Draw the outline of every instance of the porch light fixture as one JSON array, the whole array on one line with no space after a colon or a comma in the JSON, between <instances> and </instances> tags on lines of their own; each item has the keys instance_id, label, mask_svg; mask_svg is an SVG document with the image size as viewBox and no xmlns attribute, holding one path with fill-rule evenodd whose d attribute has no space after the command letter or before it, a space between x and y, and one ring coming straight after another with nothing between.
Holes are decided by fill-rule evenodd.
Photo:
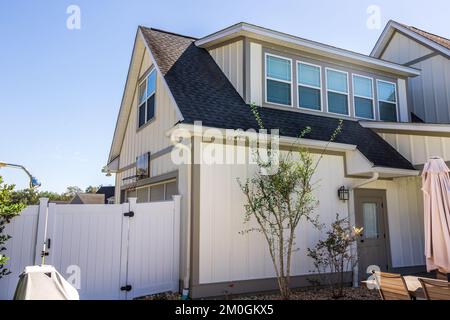
<instances>
[{"instance_id":1,"label":"porch light fixture","mask_svg":"<svg viewBox=\"0 0 450 320\"><path fill-rule=\"evenodd\" d=\"M341 186L338 190L338 196L340 200L344 201L348 201L349 199L349 189L345 188L345 186Z\"/></svg>"}]
</instances>

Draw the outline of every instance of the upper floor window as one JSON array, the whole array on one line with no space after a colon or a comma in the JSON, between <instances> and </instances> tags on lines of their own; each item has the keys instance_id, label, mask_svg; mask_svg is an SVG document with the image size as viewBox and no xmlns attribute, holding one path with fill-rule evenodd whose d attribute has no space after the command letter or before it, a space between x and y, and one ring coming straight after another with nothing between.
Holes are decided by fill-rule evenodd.
<instances>
[{"instance_id":1,"label":"upper floor window","mask_svg":"<svg viewBox=\"0 0 450 320\"><path fill-rule=\"evenodd\" d=\"M373 86L373 82L372 78L367 77L353 74L353 91L355 114L356 117L370 119L374 119L374 109Z\"/></svg>"},{"instance_id":2,"label":"upper floor window","mask_svg":"<svg viewBox=\"0 0 450 320\"><path fill-rule=\"evenodd\" d=\"M327 92L328 112L345 115L349 115L348 89L348 73L332 69L327 68L326 70Z\"/></svg>"},{"instance_id":3,"label":"upper floor window","mask_svg":"<svg viewBox=\"0 0 450 320\"><path fill-rule=\"evenodd\" d=\"M397 122L397 100L396 87L395 83L387 82L388 81L377 80L378 107L379 109L380 120L385 121Z\"/></svg>"},{"instance_id":4,"label":"upper floor window","mask_svg":"<svg viewBox=\"0 0 450 320\"><path fill-rule=\"evenodd\" d=\"M266 54L266 102L271 103L286 105L292 105L292 92L291 88L292 84L292 60L272 55Z\"/></svg>"},{"instance_id":5,"label":"upper floor window","mask_svg":"<svg viewBox=\"0 0 450 320\"><path fill-rule=\"evenodd\" d=\"M321 95L321 70L320 66L310 64L301 62L297 62L298 98L298 106L301 108L305 108L315 110L322 110Z\"/></svg>"},{"instance_id":6,"label":"upper floor window","mask_svg":"<svg viewBox=\"0 0 450 320\"><path fill-rule=\"evenodd\" d=\"M143 81L139 84L138 109L138 127L142 126L146 123L154 118L155 114L155 103L156 81L156 69L153 69Z\"/></svg>"}]
</instances>

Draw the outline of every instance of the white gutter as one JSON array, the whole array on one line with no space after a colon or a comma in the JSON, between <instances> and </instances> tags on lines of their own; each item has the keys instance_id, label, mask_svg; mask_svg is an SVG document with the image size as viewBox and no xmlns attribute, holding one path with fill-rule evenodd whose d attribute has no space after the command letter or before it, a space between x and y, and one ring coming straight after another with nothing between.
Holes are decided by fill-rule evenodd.
<instances>
[{"instance_id":1,"label":"white gutter","mask_svg":"<svg viewBox=\"0 0 450 320\"><path fill-rule=\"evenodd\" d=\"M368 184L378 180L379 176L379 172L372 172L372 177L363 181L359 181L355 183L349 187L349 197L348 206L350 225L355 226L356 221L355 216L355 207L354 190ZM358 261L353 269L353 287L359 287L359 268ZM357 247L357 243L353 243L351 250L353 256L358 254Z\"/></svg>"}]
</instances>

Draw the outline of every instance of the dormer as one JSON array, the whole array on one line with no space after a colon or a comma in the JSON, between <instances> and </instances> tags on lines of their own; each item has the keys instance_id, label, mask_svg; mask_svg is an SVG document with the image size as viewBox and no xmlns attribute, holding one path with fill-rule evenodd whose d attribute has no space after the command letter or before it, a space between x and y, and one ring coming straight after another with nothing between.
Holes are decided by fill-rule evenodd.
<instances>
[{"instance_id":1,"label":"dormer","mask_svg":"<svg viewBox=\"0 0 450 320\"><path fill-rule=\"evenodd\" d=\"M390 122L409 122L407 87L407 78L420 75L420 70L327 45L246 23L239 23L195 41L196 46L206 48L237 91L247 103L254 103L260 106L355 120L359 119Z\"/></svg>"}]
</instances>

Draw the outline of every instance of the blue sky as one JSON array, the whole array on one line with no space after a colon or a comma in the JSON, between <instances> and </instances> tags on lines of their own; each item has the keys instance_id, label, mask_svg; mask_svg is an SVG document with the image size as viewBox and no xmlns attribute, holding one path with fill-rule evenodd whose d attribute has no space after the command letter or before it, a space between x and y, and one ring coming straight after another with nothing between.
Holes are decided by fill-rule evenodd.
<instances>
[{"instance_id":1,"label":"blue sky","mask_svg":"<svg viewBox=\"0 0 450 320\"><path fill-rule=\"evenodd\" d=\"M375 0L305 1L301 0L281 1L208 0L194 1L95 0L21 1L0 0L0 160L23 164L42 181L41 190L64 191L67 186L76 185L84 188L89 185L114 184L113 179L106 177L99 171L106 162L125 82L136 29L139 24L200 37L240 21L245 21L317 41L368 54L382 31L366 27L368 5L379 5L382 27L390 18L450 38L448 16L450 5L449 1L379 1ZM81 8L81 30L70 30L66 28L67 7L74 4ZM15 183L19 189L27 186L28 181L22 172L1 168L0 173L8 183Z\"/></svg>"}]
</instances>

